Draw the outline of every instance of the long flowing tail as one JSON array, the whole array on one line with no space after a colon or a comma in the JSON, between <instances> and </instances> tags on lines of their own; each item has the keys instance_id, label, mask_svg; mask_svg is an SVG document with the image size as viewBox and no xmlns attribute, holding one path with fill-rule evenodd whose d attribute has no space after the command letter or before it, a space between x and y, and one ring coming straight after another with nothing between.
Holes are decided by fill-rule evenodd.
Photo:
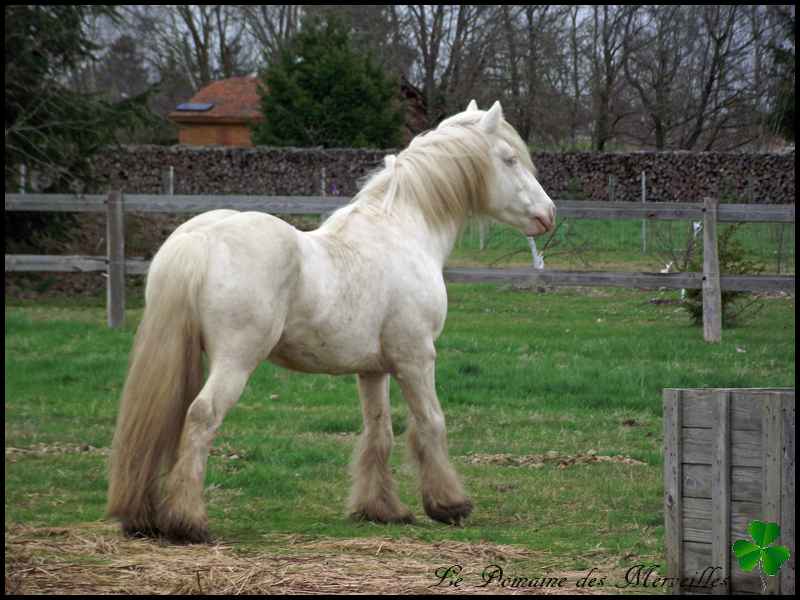
<instances>
[{"instance_id":1,"label":"long flowing tail","mask_svg":"<svg viewBox=\"0 0 800 600\"><path fill-rule=\"evenodd\" d=\"M180 233L167 240L152 261L147 282L145 311L136 335L121 401L111 453L107 515L122 520L123 530L130 534L157 534L156 515L161 499L160 485L162 476L175 462L185 416L189 406L201 389L203 381L201 335L197 307L197 297L207 269L207 244L204 235L196 233Z\"/></svg>"}]
</instances>

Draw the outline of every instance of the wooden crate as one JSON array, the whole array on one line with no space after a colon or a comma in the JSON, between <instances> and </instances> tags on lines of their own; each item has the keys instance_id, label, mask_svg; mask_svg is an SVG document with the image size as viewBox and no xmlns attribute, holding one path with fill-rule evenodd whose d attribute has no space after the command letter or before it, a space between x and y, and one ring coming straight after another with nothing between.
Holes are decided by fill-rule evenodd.
<instances>
[{"instance_id":1,"label":"wooden crate","mask_svg":"<svg viewBox=\"0 0 800 600\"><path fill-rule=\"evenodd\" d=\"M789 547L791 555L776 577L765 577L768 593L795 594L794 522L795 510L795 389L665 389L663 393L665 466L665 541L668 577L681 579L672 589L677 593L760 593L763 585L757 569L749 573L742 572L732 551L732 544L740 539L750 539L746 529L753 519L780 524L781 535L776 543ZM710 585L715 578L726 582Z\"/></svg>"}]
</instances>

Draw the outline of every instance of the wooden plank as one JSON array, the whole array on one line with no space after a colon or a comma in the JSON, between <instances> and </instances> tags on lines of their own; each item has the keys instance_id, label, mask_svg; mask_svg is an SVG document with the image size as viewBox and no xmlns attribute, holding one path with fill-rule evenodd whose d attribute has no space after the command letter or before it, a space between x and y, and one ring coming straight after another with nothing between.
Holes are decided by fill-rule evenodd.
<instances>
[{"instance_id":1,"label":"wooden plank","mask_svg":"<svg viewBox=\"0 0 800 600\"><path fill-rule=\"evenodd\" d=\"M120 191L113 191L108 194L107 227L107 264L108 268L107 287L107 319L109 328L118 328L123 326L125 314L125 234L123 196Z\"/></svg>"},{"instance_id":2,"label":"wooden plank","mask_svg":"<svg viewBox=\"0 0 800 600\"><path fill-rule=\"evenodd\" d=\"M505 268L501 269L462 267L450 267L444 269L444 276L447 281L461 283L508 283L534 287L540 285L600 287L616 287L646 289L699 289L703 287L702 273L672 273L610 272L543 270L528 268ZM721 276L720 281L721 289L728 291L794 291L795 283L794 276Z\"/></svg>"},{"instance_id":3,"label":"wooden plank","mask_svg":"<svg viewBox=\"0 0 800 600\"><path fill-rule=\"evenodd\" d=\"M198 213L221 208L227 208L244 211L251 210L276 214L319 214L332 211L347 204L351 199L344 197L312 196L261 196L239 195L173 195L131 194L126 196L126 210L132 212L159 213ZM8 211L84 212L101 212L106 210L106 195L42 194L6 194L4 208Z\"/></svg>"},{"instance_id":4,"label":"wooden plank","mask_svg":"<svg viewBox=\"0 0 800 600\"><path fill-rule=\"evenodd\" d=\"M730 537L732 496L730 479L731 463L731 433L730 392L723 390L717 390L714 396L715 420L712 434L714 441L712 468L712 560L714 565L722 568L721 576L728 581L730 575L730 564L731 546ZM729 581L713 589L715 594L726 594L730 592Z\"/></svg>"},{"instance_id":5,"label":"wooden plank","mask_svg":"<svg viewBox=\"0 0 800 600\"><path fill-rule=\"evenodd\" d=\"M5 255L5 272L91 272L107 270L107 258L100 256L53 255Z\"/></svg>"},{"instance_id":6,"label":"wooden plank","mask_svg":"<svg viewBox=\"0 0 800 600\"><path fill-rule=\"evenodd\" d=\"M782 413L781 418L783 431L782 436L783 442L781 466L782 472L781 518L780 522L781 532L779 543L788 547L791 558L782 565L780 572L780 593L787 595L795 595L795 583L796 560L795 525L795 396L793 391L782 394Z\"/></svg>"},{"instance_id":7,"label":"wooden plank","mask_svg":"<svg viewBox=\"0 0 800 600\"><path fill-rule=\"evenodd\" d=\"M346 205L350 198L319 196L282 196L212 195L181 195L165 196L132 194L126 196L126 210L131 212L158 213L199 213L217 209L232 209L242 211L266 212L272 214L317 214L328 213Z\"/></svg>"},{"instance_id":8,"label":"wooden plank","mask_svg":"<svg viewBox=\"0 0 800 600\"><path fill-rule=\"evenodd\" d=\"M302 196L201 195L188 195L168 196L153 194L127 194L126 198L134 212L201 212L218 208L232 208L238 210L256 210L278 214L319 214L349 203L352 197ZM598 219L702 220L702 203L668 203L606 202L563 200L555 200L560 218ZM70 194L5 194L5 211L101 212L105 210L105 195L97 194L82 195ZM718 221L723 222L795 222L795 205L747 204L724 204L719 207Z\"/></svg>"},{"instance_id":9,"label":"wooden plank","mask_svg":"<svg viewBox=\"0 0 800 600\"><path fill-rule=\"evenodd\" d=\"M558 218L595 219L691 220L703 220L703 203L623 202L556 200ZM720 204L718 215L718 222L781 222L790 223L795 222L795 206L791 204Z\"/></svg>"},{"instance_id":10,"label":"wooden plank","mask_svg":"<svg viewBox=\"0 0 800 600\"><path fill-rule=\"evenodd\" d=\"M682 520L683 540L713 544L715 533L715 521L718 517L713 498L691 498L684 496ZM733 501L729 503L728 516L728 525L731 541L727 548L727 553L731 553L731 545L736 539L748 539L747 527L752 520L762 518L762 507L760 503L752 502ZM719 559L727 560L727 557L723 557L715 552L712 556L715 566L723 566Z\"/></svg>"},{"instance_id":11,"label":"wooden plank","mask_svg":"<svg viewBox=\"0 0 800 600\"><path fill-rule=\"evenodd\" d=\"M703 543L685 542L682 547L683 557L683 570L680 575L684 580L685 585L681 589L681 595L705 595L713 593L713 588L706 585L702 585L703 573L707 573L709 569L714 569L711 565L711 547L710 543Z\"/></svg>"},{"instance_id":12,"label":"wooden plank","mask_svg":"<svg viewBox=\"0 0 800 600\"><path fill-rule=\"evenodd\" d=\"M702 205L695 203L659 203L586 201L555 200L558 218L593 219L647 219L670 220L698 220L702 218Z\"/></svg>"},{"instance_id":13,"label":"wooden plank","mask_svg":"<svg viewBox=\"0 0 800 600\"><path fill-rule=\"evenodd\" d=\"M36 193L26 194L13 194L5 193L5 211L61 212L106 212L106 195L97 194L87 195L65 194L40 194Z\"/></svg>"},{"instance_id":14,"label":"wooden plank","mask_svg":"<svg viewBox=\"0 0 800 600\"><path fill-rule=\"evenodd\" d=\"M794 275L786 276L754 276L738 275L736 276L720 275L720 290L725 291L777 292L782 291L793 294L795 290L795 279Z\"/></svg>"},{"instance_id":15,"label":"wooden plank","mask_svg":"<svg viewBox=\"0 0 800 600\"><path fill-rule=\"evenodd\" d=\"M783 439L782 405L780 396L775 393L764 395L761 401L763 408L762 434L763 478L762 509L762 520L766 522L772 522L780 524L781 512L781 461L783 454ZM777 595L780 581L780 577L767 577L767 593Z\"/></svg>"},{"instance_id":16,"label":"wooden plank","mask_svg":"<svg viewBox=\"0 0 800 600\"><path fill-rule=\"evenodd\" d=\"M127 258L125 261L126 274L131 275L145 275L149 268L150 262L141 258Z\"/></svg>"},{"instance_id":17,"label":"wooden plank","mask_svg":"<svg viewBox=\"0 0 800 600\"><path fill-rule=\"evenodd\" d=\"M720 204L718 214L718 222L747 222L751 223L760 222L795 223L795 204L778 205L762 204Z\"/></svg>"},{"instance_id":18,"label":"wooden plank","mask_svg":"<svg viewBox=\"0 0 800 600\"><path fill-rule=\"evenodd\" d=\"M684 542L684 565L683 578L693 578L695 582L700 582L703 572L707 573L719 565L713 565L711 557L712 548L710 543ZM760 579L756 572L746 573L741 570L737 561L732 561L730 586L732 593L742 592L749 593L760 593L761 588ZM710 579L708 574L702 582L706 584L703 588L687 588L694 593L711 593L714 588L707 585Z\"/></svg>"},{"instance_id":19,"label":"wooden plank","mask_svg":"<svg viewBox=\"0 0 800 600\"><path fill-rule=\"evenodd\" d=\"M761 445L762 441L760 432L750 431L731 430L731 465L739 467L762 467ZM683 462L690 464L712 464L713 449L715 444L712 430L704 428L687 428L682 428Z\"/></svg>"},{"instance_id":20,"label":"wooden plank","mask_svg":"<svg viewBox=\"0 0 800 600\"><path fill-rule=\"evenodd\" d=\"M702 284L700 273L625 273L574 271L543 271L525 268L505 269L491 269L454 267L443 270L445 279L453 283L515 283L523 285L538 285L620 287L647 289L682 289L699 288ZM21 271L61 272L66 271L105 271L105 257L95 256L56 256L21 254L6 254L6 272ZM794 292L794 276L782 276L770 277L758 276L748 277L738 276L727 279L723 276L721 280L723 290L775 291L782 290ZM147 272L147 262L140 258L134 258L135 264L131 274L141 274Z\"/></svg>"},{"instance_id":21,"label":"wooden plank","mask_svg":"<svg viewBox=\"0 0 800 600\"><path fill-rule=\"evenodd\" d=\"M683 552L682 507L683 495L682 484L683 480L682 469L683 460L682 407L681 389L663 389L664 453L664 496L665 530L665 547L667 567L667 578L681 578L683 571ZM672 588L672 593L678 594L682 591L679 583Z\"/></svg>"},{"instance_id":22,"label":"wooden plank","mask_svg":"<svg viewBox=\"0 0 800 600\"><path fill-rule=\"evenodd\" d=\"M701 287L701 274L655 274L595 272L549 271L519 269L446 268L443 275L447 281L458 283L515 283L525 285L603 286L647 289L652 288L686 289ZM52 272L105 270L105 257L79 256L66 257L41 255L6 255L5 271ZM775 291L780 290L794 291L794 276L765 277L761 276L746 277L738 276L730 279L723 277L721 281L723 290ZM147 262L140 258L134 258L135 264L130 274L141 274L147 271Z\"/></svg>"},{"instance_id":23,"label":"wooden plank","mask_svg":"<svg viewBox=\"0 0 800 600\"><path fill-rule=\"evenodd\" d=\"M743 430L761 431L762 421L762 403L757 400L767 394L778 392L784 394L793 393L792 388L724 388L731 396L731 415L732 429ZM684 390L684 426L712 428L715 418L713 401L715 393L720 390L709 388L700 388Z\"/></svg>"},{"instance_id":24,"label":"wooden plank","mask_svg":"<svg viewBox=\"0 0 800 600\"><path fill-rule=\"evenodd\" d=\"M703 284L702 288L703 306L703 323L704 341L711 343L717 343L721 341L722 322L722 308L719 263L716 227L718 198L706 197L704 201L703 254Z\"/></svg>"},{"instance_id":25,"label":"wooden plank","mask_svg":"<svg viewBox=\"0 0 800 600\"><path fill-rule=\"evenodd\" d=\"M745 501L761 503L762 487L761 469L757 467L731 467L731 499L735 501ZM712 479L711 466L702 464L683 464L683 492L685 498L712 498Z\"/></svg>"},{"instance_id":26,"label":"wooden plank","mask_svg":"<svg viewBox=\"0 0 800 600\"><path fill-rule=\"evenodd\" d=\"M482 268L453 267L444 269L444 276L448 281L461 283L490 282L503 282L527 285L592 286L627 287L641 288L698 289L702 286L701 275L696 273L672 273L666 274L656 273L568 271L556 270L539 270L531 268L506 268L502 269Z\"/></svg>"}]
</instances>

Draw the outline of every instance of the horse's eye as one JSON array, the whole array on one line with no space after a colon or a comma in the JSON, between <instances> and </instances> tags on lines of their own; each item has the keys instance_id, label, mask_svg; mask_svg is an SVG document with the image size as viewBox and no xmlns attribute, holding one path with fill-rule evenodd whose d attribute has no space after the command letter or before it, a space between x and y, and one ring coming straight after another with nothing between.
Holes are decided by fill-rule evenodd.
<instances>
[{"instance_id":1,"label":"horse's eye","mask_svg":"<svg viewBox=\"0 0 800 600\"><path fill-rule=\"evenodd\" d=\"M517 161L516 157L514 156L511 156L503 158L503 162L508 166L511 167L515 165Z\"/></svg>"}]
</instances>

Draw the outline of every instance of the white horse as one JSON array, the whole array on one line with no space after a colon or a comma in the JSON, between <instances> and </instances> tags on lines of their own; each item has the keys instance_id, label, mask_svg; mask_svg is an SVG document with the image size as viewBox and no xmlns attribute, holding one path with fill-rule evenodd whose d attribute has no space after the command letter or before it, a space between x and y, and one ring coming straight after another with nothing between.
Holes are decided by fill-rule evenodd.
<instances>
[{"instance_id":1,"label":"white horse","mask_svg":"<svg viewBox=\"0 0 800 600\"><path fill-rule=\"evenodd\" d=\"M433 520L460 525L473 508L448 457L445 421L435 389L435 341L442 330L448 306L442 268L469 214L486 214L533 236L553 229L556 207L537 181L527 146L503 117L500 102L481 112L472 100L468 108L421 136L369 178L352 203L334 213L318 230L305 233L266 213L217 210L198 215L176 229L155 255L148 274L145 312L136 336L112 446L108 515L120 519L127 535L162 536L174 541L202 542L209 539L203 493L204 473L213 436L240 396L251 373L264 360L307 373L357 374L364 426L353 461L349 514L355 518L385 523L413 521L413 516L397 497L388 462L393 440L389 401L389 375L397 380L410 411L408 440L419 471L424 509ZM207 355L208 376L204 383L202 353Z\"/></svg>"}]
</instances>

